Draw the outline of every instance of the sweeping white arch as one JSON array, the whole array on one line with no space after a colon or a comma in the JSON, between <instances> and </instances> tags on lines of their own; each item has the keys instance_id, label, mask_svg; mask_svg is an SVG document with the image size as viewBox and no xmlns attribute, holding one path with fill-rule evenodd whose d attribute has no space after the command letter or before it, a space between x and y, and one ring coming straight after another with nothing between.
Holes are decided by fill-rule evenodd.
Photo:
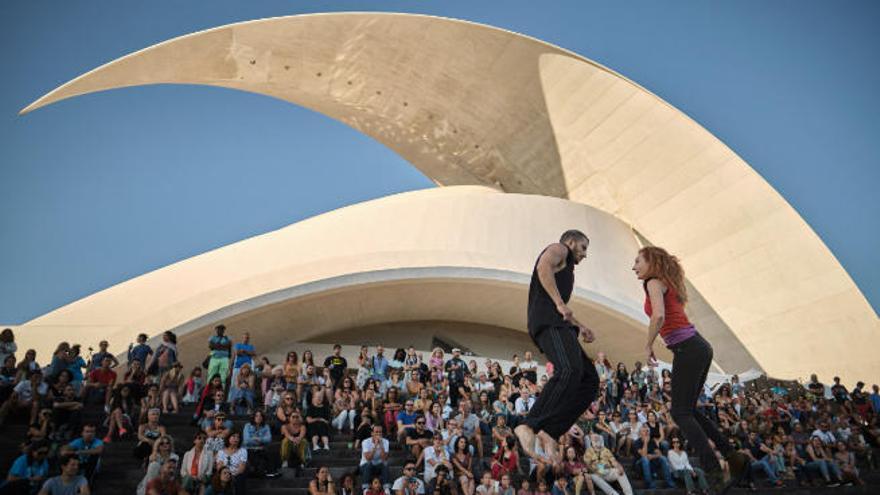
<instances>
[{"instance_id":1,"label":"sweeping white arch","mask_svg":"<svg viewBox=\"0 0 880 495\"><path fill-rule=\"evenodd\" d=\"M455 20L408 14L344 13L283 17L232 24L170 40L113 61L54 90L24 109L23 113L71 96L127 86L167 83L215 85L269 95L321 112L369 135L396 151L440 185L482 184L508 191L562 197L600 208L629 223L651 243L663 246L683 258L690 281L707 303L696 320L729 328L768 373L794 378L815 371L825 375L836 373L850 380L880 374L873 350L880 347L880 322L868 302L825 245L788 203L735 153L693 120L641 87L595 62L535 39L496 28Z\"/></svg>"}]
</instances>

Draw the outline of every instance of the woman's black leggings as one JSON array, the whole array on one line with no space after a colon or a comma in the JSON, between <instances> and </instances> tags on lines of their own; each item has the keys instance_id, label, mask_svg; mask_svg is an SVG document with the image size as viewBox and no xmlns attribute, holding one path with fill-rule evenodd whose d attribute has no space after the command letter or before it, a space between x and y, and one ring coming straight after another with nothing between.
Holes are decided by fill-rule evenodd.
<instances>
[{"instance_id":1,"label":"woman's black leggings","mask_svg":"<svg viewBox=\"0 0 880 495\"><path fill-rule=\"evenodd\" d=\"M710 471L719 468L719 463L708 441L709 437L715 443L715 447L726 455L731 449L726 439L722 436L715 423L703 415L696 407L697 401L702 392L713 357L713 348L698 332L696 335L670 347L674 355L671 384L672 392L671 415L689 443L697 451L703 470Z\"/></svg>"}]
</instances>

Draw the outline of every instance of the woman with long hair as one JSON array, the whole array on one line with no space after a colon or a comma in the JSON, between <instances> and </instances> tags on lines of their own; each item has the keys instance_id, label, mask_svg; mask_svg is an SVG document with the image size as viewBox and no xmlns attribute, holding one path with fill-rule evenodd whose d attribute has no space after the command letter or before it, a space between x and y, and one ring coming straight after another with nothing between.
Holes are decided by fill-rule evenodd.
<instances>
[{"instance_id":1,"label":"woman with long hair","mask_svg":"<svg viewBox=\"0 0 880 495\"><path fill-rule=\"evenodd\" d=\"M649 365L657 362L652 347L658 334L673 353L673 367L671 379L671 416L678 425L684 436L699 455L701 465L708 475L716 482L723 478L721 465L708 441L710 437L716 447L723 453L735 477L741 476L746 462L743 455L735 451L721 434L715 424L697 409L697 401L703 389L713 356L713 348L696 330L689 320L684 310L687 300L684 271L678 259L660 247L648 246L640 250L632 268L638 279L643 281L643 288L646 294L645 311L650 318L646 351Z\"/></svg>"},{"instance_id":2,"label":"woman with long hair","mask_svg":"<svg viewBox=\"0 0 880 495\"><path fill-rule=\"evenodd\" d=\"M289 351L283 366L284 377L287 384L291 385L291 389L295 388L295 385L300 374L300 368L297 351Z\"/></svg>"},{"instance_id":3,"label":"woman with long hair","mask_svg":"<svg viewBox=\"0 0 880 495\"><path fill-rule=\"evenodd\" d=\"M454 453L452 461L454 468L455 474L458 479L464 495L473 495L475 491L475 478L471 467L472 461L472 456L470 453L467 438L463 436L459 436L455 441L454 448Z\"/></svg>"},{"instance_id":4,"label":"woman with long hair","mask_svg":"<svg viewBox=\"0 0 880 495\"><path fill-rule=\"evenodd\" d=\"M233 475L230 469L226 466L222 466L216 470L211 479L211 481L205 488L203 495L232 495L236 493L233 479Z\"/></svg>"}]
</instances>

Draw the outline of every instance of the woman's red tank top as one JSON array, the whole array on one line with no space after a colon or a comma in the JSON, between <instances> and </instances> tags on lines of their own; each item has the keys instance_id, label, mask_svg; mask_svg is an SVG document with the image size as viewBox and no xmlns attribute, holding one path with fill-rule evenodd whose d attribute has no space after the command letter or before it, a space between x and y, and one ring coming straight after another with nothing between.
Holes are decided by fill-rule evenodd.
<instances>
[{"instance_id":1,"label":"woman's red tank top","mask_svg":"<svg viewBox=\"0 0 880 495\"><path fill-rule=\"evenodd\" d=\"M684 306L679 300L677 291L673 286L667 285L664 295L664 305L665 313L664 322L659 332L660 336L663 337L675 330L692 326L684 310ZM644 307L644 311L649 317L652 316L653 311L650 299L647 290L647 280L643 283L646 296Z\"/></svg>"}]
</instances>

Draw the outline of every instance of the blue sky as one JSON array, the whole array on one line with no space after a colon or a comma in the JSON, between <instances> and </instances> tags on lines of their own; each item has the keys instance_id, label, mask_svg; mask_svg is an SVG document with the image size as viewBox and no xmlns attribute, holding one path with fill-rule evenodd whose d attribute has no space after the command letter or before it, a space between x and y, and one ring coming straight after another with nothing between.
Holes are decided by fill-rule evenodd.
<instances>
[{"instance_id":1,"label":"blue sky","mask_svg":"<svg viewBox=\"0 0 880 495\"><path fill-rule=\"evenodd\" d=\"M875 63L880 43L880 1L633 1L623 2L445 1L369 2L289 1L72 0L51 2L0 1L0 51L4 65L0 91L0 323L20 323L106 287L179 260L343 206L397 192L432 187L431 181L383 146L329 118L265 97L215 88L178 86L133 88L75 98L19 118L16 112L54 87L105 62L169 38L228 23L273 16L332 11L384 11L425 13L481 22L534 36L589 57L627 76L690 115L741 155L799 211L829 246L877 310L880 305L880 271L875 257L880 243L880 119L880 64Z\"/></svg>"}]
</instances>

